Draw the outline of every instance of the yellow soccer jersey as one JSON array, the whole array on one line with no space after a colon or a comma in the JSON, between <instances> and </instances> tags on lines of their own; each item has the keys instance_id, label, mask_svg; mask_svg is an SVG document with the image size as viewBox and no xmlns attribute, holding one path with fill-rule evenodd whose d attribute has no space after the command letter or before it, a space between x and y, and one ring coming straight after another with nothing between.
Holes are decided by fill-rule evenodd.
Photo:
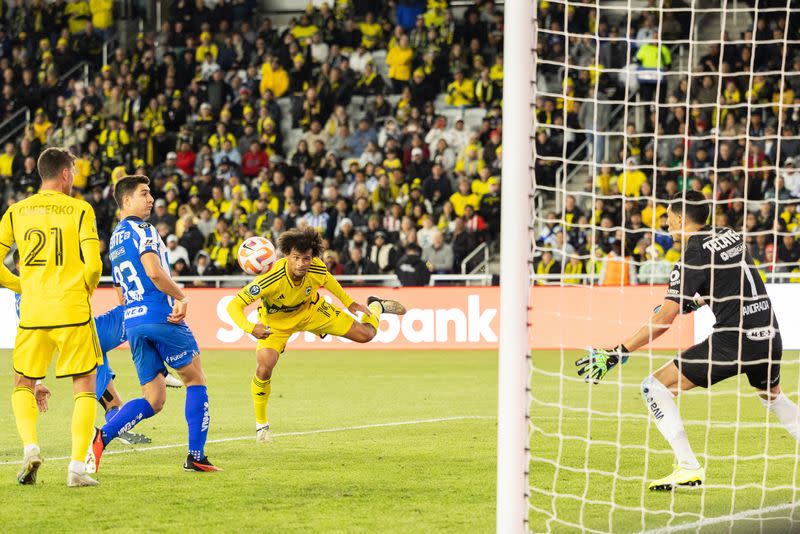
<instances>
[{"instance_id":1,"label":"yellow soccer jersey","mask_svg":"<svg viewBox=\"0 0 800 534\"><path fill-rule=\"evenodd\" d=\"M52 328L85 324L92 319L89 297L99 282L102 269L94 210L87 202L53 191L43 191L9 207L0 222L0 251L4 255L13 243L17 244L20 253L19 278L21 293L20 328ZM10 273L4 267L0 282L6 285Z\"/></svg>"},{"instance_id":2,"label":"yellow soccer jersey","mask_svg":"<svg viewBox=\"0 0 800 534\"><path fill-rule=\"evenodd\" d=\"M288 273L287 260L283 258L278 260L270 271L257 277L254 281L242 288L228 307L229 314L236 324L246 332L251 333L255 325L245 318L244 309L259 300L259 318L265 325L285 330L289 330L301 321L313 308L320 298L317 289L324 287L340 300L345 307L349 307L353 300L329 272L320 258L314 258L306 275L300 283L296 284L292 281Z\"/></svg>"}]
</instances>

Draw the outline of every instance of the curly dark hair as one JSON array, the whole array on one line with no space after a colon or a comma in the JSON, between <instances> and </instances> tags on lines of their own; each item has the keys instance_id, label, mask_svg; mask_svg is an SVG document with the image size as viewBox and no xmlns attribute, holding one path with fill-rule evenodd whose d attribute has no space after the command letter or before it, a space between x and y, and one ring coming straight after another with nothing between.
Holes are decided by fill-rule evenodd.
<instances>
[{"instance_id":1,"label":"curly dark hair","mask_svg":"<svg viewBox=\"0 0 800 534\"><path fill-rule=\"evenodd\" d=\"M320 257L322 250L322 239L318 231L312 228L299 229L295 228L286 231L279 236L277 244L280 251L287 257L293 250L301 252L311 251L312 257Z\"/></svg>"}]
</instances>

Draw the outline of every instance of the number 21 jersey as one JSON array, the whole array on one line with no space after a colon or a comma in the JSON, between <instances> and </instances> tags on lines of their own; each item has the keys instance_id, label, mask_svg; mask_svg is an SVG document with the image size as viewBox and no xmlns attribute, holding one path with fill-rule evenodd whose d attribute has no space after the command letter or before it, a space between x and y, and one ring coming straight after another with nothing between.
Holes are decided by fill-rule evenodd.
<instances>
[{"instance_id":1,"label":"number 21 jersey","mask_svg":"<svg viewBox=\"0 0 800 534\"><path fill-rule=\"evenodd\" d=\"M167 258L166 247L154 226L136 217L128 217L118 223L111 237L109 251L112 264L114 284L122 288L125 304L125 327L129 328L141 324L151 324L166 323L172 308L172 299L158 289L149 278L141 261L142 256L146 254L156 254L164 270L169 276L170 270Z\"/></svg>"},{"instance_id":2,"label":"number 21 jersey","mask_svg":"<svg viewBox=\"0 0 800 534\"><path fill-rule=\"evenodd\" d=\"M94 287L88 288L84 270L85 262L80 244L87 240L98 240L94 210L87 202L55 191L42 191L11 206L4 215L0 224L0 242L9 247L16 242L20 255L20 281L23 298L20 305L20 328L52 328L83 325L89 322L92 318L89 298Z\"/></svg>"}]
</instances>

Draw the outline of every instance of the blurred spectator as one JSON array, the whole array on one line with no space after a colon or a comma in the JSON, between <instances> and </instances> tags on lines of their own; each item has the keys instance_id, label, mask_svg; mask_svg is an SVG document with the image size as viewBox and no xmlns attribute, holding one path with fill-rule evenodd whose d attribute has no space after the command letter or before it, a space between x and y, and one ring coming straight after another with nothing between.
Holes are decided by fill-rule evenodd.
<instances>
[{"instance_id":1,"label":"blurred spectator","mask_svg":"<svg viewBox=\"0 0 800 534\"><path fill-rule=\"evenodd\" d=\"M422 254L422 260L432 265L433 271L439 274L449 274L453 272L454 258L454 252L452 246L444 241L444 236L440 233L435 233L432 237L431 245L423 249Z\"/></svg>"},{"instance_id":2,"label":"blurred spectator","mask_svg":"<svg viewBox=\"0 0 800 534\"><path fill-rule=\"evenodd\" d=\"M420 256L421 251L418 245L412 243L405 247L405 253L398 261L396 270L396 274L402 286L425 286L429 285L431 273L432 272Z\"/></svg>"}]
</instances>

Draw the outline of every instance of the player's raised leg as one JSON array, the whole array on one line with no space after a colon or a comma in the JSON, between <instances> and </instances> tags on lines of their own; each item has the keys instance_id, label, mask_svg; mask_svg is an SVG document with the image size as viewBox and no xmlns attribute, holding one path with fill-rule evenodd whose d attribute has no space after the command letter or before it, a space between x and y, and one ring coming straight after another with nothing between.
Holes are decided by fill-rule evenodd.
<instances>
[{"instance_id":1,"label":"player's raised leg","mask_svg":"<svg viewBox=\"0 0 800 534\"><path fill-rule=\"evenodd\" d=\"M671 474L650 483L649 488L655 491L670 490L678 486L693 486L702 484L705 476L704 470L699 463L691 447L677 406L674 399L675 393L692 389L695 385L681 374L674 362L670 362L644 380L641 385L643 400L652 415L658 429L673 449L678 463Z\"/></svg>"},{"instance_id":2,"label":"player's raised leg","mask_svg":"<svg viewBox=\"0 0 800 534\"><path fill-rule=\"evenodd\" d=\"M105 411L104 418L107 423L113 419L118 413L124 403L114 384L113 378L108 383L98 401ZM128 445L141 444L147 444L153 441L144 434L132 432L129 430L121 432L118 436L119 441ZM98 369L98 378L101 372ZM100 388L98 384L98 392Z\"/></svg>"},{"instance_id":3,"label":"player's raised leg","mask_svg":"<svg viewBox=\"0 0 800 534\"><path fill-rule=\"evenodd\" d=\"M356 342L363 343L371 341L377 334L379 327L380 317L382 313L401 315L406 314L406 309L400 302L375 296L369 296L367 302L367 309L369 313L364 312L359 321L353 321L353 324L344 336L346 338ZM354 303L358 308L360 305ZM351 308L355 307L351 304Z\"/></svg>"}]
</instances>

